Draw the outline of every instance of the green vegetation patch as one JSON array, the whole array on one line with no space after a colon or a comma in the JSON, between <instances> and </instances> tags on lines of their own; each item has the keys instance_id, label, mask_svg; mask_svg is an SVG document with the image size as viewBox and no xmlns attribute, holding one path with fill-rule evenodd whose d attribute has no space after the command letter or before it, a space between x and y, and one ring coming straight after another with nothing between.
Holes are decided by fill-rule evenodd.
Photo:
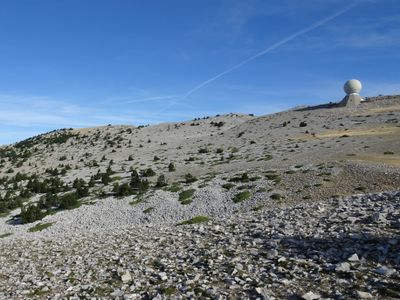
<instances>
[{"instance_id":1,"label":"green vegetation patch","mask_svg":"<svg viewBox=\"0 0 400 300\"><path fill-rule=\"evenodd\" d=\"M36 225L33 227L29 228L28 232L38 232L46 229L53 225L53 222L49 222L51 223L40 223Z\"/></svg>"},{"instance_id":2,"label":"green vegetation patch","mask_svg":"<svg viewBox=\"0 0 400 300\"><path fill-rule=\"evenodd\" d=\"M144 210L143 209L143 213L147 214L151 212L155 209L154 207L150 207L148 208Z\"/></svg>"},{"instance_id":3,"label":"green vegetation patch","mask_svg":"<svg viewBox=\"0 0 400 300\"><path fill-rule=\"evenodd\" d=\"M197 190L193 189L188 189L190 190L185 190L180 193L179 196L179 200L181 204L186 205L191 203L192 201L191 199L194 194L194 192Z\"/></svg>"},{"instance_id":4,"label":"green vegetation patch","mask_svg":"<svg viewBox=\"0 0 400 300\"><path fill-rule=\"evenodd\" d=\"M182 189L179 185L175 183L176 184L174 184L171 186L167 188L166 187L166 191L173 192L177 192L181 190Z\"/></svg>"},{"instance_id":5,"label":"green vegetation patch","mask_svg":"<svg viewBox=\"0 0 400 300\"><path fill-rule=\"evenodd\" d=\"M210 221L209 217L205 216L197 216L193 218L182 222L177 225L188 225L201 223Z\"/></svg>"},{"instance_id":6,"label":"green vegetation patch","mask_svg":"<svg viewBox=\"0 0 400 300\"><path fill-rule=\"evenodd\" d=\"M5 238L12 235L12 233L4 233L6 234L1 234L0 237L0 239Z\"/></svg>"},{"instance_id":7,"label":"green vegetation patch","mask_svg":"<svg viewBox=\"0 0 400 300\"><path fill-rule=\"evenodd\" d=\"M223 188L228 190L236 186L235 185L235 184L230 183L226 183L222 185Z\"/></svg>"},{"instance_id":8,"label":"green vegetation patch","mask_svg":"<svg viewBox=\"0 0 400 300\"><path fill-rule=\"evenodd\" d=\"M244 191L239 193L234 196L233 200L235 203L239 203L248 199L251 197L251 193L248 191Z\"/></svg>"},{"instance_id":9,"label":"green vegetation patch","mask_svg":"<svg viewBox=\"0 0 400 300\"><path fill-rule=\"evenodd\" d=\"M282 195L278 193L275 193L271 195L270 198L274 200L280 200L282 197Z\"/></svg>"},{"instance_id":10,"label":"green vegetation patch","mask_svg":"<svg viewBox=\"0 0 400 300\"><path fill-rule=\"evenodd\" d=\"M281 182L282 179L280 175L276 174L266 174L265 176L267 179L268 180L274 181L274 183L278 183Z\"/></svg>"}]
</instances>

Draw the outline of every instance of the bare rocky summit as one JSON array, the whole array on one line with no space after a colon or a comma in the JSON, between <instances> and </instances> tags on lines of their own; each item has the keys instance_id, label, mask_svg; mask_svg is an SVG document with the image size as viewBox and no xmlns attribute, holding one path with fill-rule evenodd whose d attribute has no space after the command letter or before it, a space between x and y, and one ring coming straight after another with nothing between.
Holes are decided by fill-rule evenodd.
<instances>
[{"instance_id":1,"label":"bare rocky summit","mask_svg":"<svg viewBox=\"0 0 400 300\"><path fill-rule=\"evenodd\" d=\"M331 106L305 107L265 116L234 114L200 118L191 121L150 126L109 126L80 129L62 129L0 148L0 299L188 299L400 299L400 96L370 97L355 109Z\"/></svg>"}]
</instances>

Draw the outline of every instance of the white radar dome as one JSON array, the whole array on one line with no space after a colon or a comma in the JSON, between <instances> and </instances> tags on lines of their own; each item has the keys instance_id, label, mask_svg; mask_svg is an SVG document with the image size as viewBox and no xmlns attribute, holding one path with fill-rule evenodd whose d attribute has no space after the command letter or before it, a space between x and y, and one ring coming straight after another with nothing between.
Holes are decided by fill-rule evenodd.
<instances>
[{"instance_id":1,"label":"white radar dome","mask_svg":"<svg viewBox=\"0 0 400 300\"><path fill-rule=\"evenodd\" d=\"M344 85L344 89L345 93L349 95L350 94L359 94L362 88L362 85L360 81L356 79L350 79L352 80L348 80Z\"/></svg>"}]
</instances>

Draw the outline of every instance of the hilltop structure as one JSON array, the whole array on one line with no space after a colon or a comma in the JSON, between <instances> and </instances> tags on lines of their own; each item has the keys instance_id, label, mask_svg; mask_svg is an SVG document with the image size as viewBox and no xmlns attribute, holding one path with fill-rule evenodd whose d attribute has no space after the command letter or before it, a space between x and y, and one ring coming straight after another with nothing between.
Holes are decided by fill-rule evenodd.
<instances>
[{"instance_id":1,"label":"hilltop structure","mask_svg":"<svg viewBox=\"0 0 400 300\"><path fill-rule=\"evenodd\" d=\"M362 88L362 85L360 81L356 79L352 79L347 81L344 85L344 90L346 94L347 94L339 104L339 106L347 107L350 108L354 108L358 106L361 103L362 99L359 94Z\"/></svg>"}]
</instances>

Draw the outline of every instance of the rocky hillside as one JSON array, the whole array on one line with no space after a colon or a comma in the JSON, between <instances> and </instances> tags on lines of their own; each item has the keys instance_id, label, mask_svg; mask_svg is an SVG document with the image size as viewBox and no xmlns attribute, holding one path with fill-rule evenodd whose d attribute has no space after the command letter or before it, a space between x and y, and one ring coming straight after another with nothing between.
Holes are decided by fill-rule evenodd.
<instances>
[{"instance_id":1,"label":"rocky hillside","mask_svg":"<svg viewBox=\"0 0 400 300\"><path fill-rule=\"evenodd\" d=\"M300 108L265 116L233 114L204 117L181 123L168 123L151 126L108 126L80 129L61 129L0 148L0 260L3 266L0 270L0 297L5 299L50 298L66 296L138 299L165 298L262 298L267 299L299 296L305 299L332 298L399 297L399 224L400 150L400 96L371 97L356 109L339 108L332 105Z\"/></svg>"}]
</instances>

